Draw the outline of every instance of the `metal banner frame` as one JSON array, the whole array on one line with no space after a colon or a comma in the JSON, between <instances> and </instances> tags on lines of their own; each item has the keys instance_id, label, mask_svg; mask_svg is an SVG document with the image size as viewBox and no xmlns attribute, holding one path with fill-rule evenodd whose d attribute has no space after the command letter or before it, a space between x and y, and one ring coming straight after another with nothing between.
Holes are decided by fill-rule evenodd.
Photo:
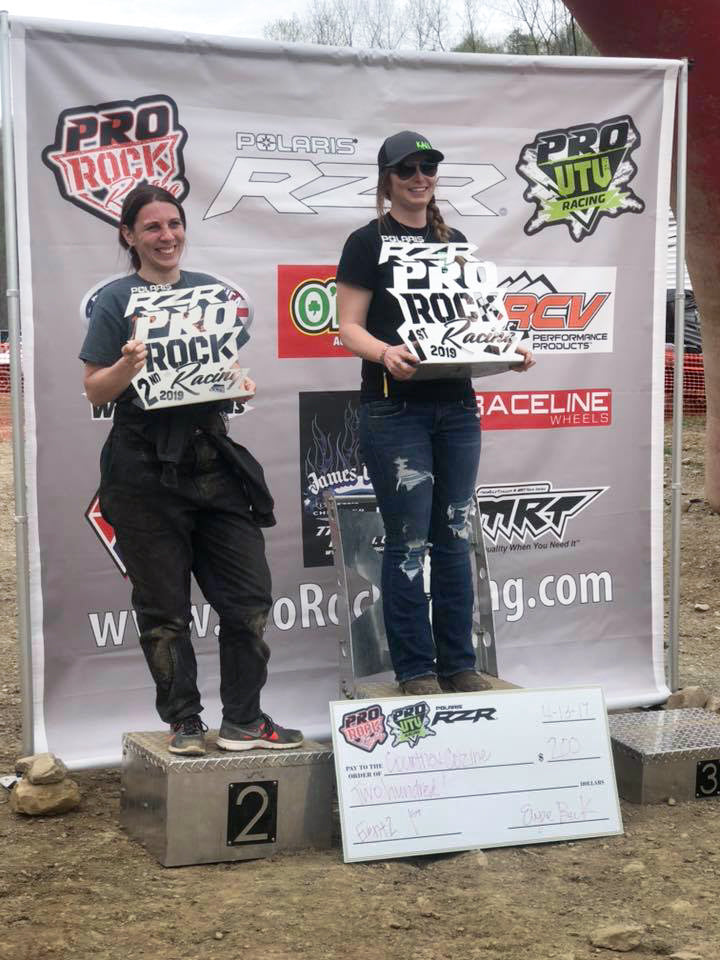
<instances>
[{"instance_id":1,"label":"metal banner frame","mask_svg":"<svg viewBox=\"0 0 720 960\"><path fill-rule=\"evenodd\" d=\"M10 44L11 23L7 12L0 12L0 73L3 116L2 135L6 244L8 320L10 348L13 471L14 475L19 657L22 707L23 750L28 753L34 749L34 718L31 603L29 584L30 568L28 545L28 494L25 471L26 443L24 428L20 316L19 237L24 237L24 219L19 232L16 209L17 183L14 156L13 119L22 127L23 114L13 117L11 81ZM672 544L670 556L670 611L668 665L672 690L679 686L678 667L680 544L682 481L681 473L684 306L684 271L686 200L685 182L686 166L688 64L684 60L679 73L677 89L676 187L677 193L677 250L675 372L673 414L672 523ZM496 669L493 644L478 646L485 659L479 662L480 668L491 673ZM628 69L640 69L647 60L627 61ZM341 507L336 513L334 522L339 525L346 512ZM489 577L486 596L491 599ZM346 672L345 681L353 674Z\"/></svg>"},{"instance_id":2,"label":"metal banner frame","mask_svg":"<svg viewBox=\"0 0 720 960\"><path fill-rule=\"evenodd\" d=\"M325 491L324 500L329 520L338 590L338 618L340 623L339 662L341 695L351 698L357 695L357 682L393 681L379 587L381 574L382 556L379 546L384 536L384 527L374 494L336 496L332 491ZM497 677L497 664L491 586L479 505L476 497L476 508L471 517L471 551L474 579L473 635L477 653L477 670Z\"/></svg>"}]
</instances>

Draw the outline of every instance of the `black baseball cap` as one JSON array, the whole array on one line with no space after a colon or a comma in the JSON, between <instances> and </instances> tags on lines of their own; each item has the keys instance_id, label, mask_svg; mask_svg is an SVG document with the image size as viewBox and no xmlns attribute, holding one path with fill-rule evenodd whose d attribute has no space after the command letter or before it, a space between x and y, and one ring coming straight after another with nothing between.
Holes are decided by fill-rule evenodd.
<instances>
[{"instance_id":1,"label":"black baseball cap","mask_svg":"<svg viewBox=\"0 0 720 960\"><path fill-rule=\"evenodd\" d=\"M378 154L378 165L380 169L397 165L413 154L420 154L431 163L438 163L444 160L444 155L439 151L433 148L427 138L417 132L407 131L402 131L387 138L382 145Z\"/></svg>"}]
</instances>

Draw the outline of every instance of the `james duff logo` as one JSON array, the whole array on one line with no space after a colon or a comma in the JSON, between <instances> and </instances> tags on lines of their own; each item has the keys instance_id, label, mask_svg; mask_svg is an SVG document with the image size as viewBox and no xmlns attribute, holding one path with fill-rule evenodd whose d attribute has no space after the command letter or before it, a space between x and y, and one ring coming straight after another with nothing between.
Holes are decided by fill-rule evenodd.
<instances>
[{"instance_id":1,"label":"james duff logo","mask_svg":"<svg viewBox=\"0 0 720 960\"><path fill-rule=\"evenodd\" d=\"M530 184L524 193L525 200L536 203L536 212L524 226L526 234L533 235L548 226L566 222L573 240L579 242L594 232L603 217L616 217L624 213L642 213L645 203L627 186L638 171L631 154L641 143L640 134L628 114L597 123L588 123L538 133L533 142L524 146L516 170Z\"/></svg>"},{"instance_id":2,"label":"james duff logo","mask_svg":"<svg viewBox=\"0 0 720 960\"><path fill-rule=\"evenodd\" d=\"M163 187L181 201L188 195L189 186L184 174L183 149L188 132L180 125L176 103L166 95L152 95L129 101L114 101L103 104L68 108L58 118L54 143L43 149L42 160L53 172L61 195L70 202L114 226L118 224L124 196L138 183L145 182Z\"/></svg>"},{"instance_id":3,"label":"james duff logo","mask_svg":"<svg viewBox=\"0 0 720 960\"><path fill-rule=\"evenodd\" d=\"M357 747L366 752L372 752L378 744L384 744L388 735L385 725L385 717L380 706L376 704L369 707L343 715L339 731L349 745Z\"/></svg>"}]
</instances>

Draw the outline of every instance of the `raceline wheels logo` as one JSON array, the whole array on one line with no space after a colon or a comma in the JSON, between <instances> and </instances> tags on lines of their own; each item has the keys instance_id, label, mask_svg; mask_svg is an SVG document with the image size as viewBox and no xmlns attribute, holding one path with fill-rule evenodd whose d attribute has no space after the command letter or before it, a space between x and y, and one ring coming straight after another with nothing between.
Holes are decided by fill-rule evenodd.
<instances>
[{"instance_id":1,"label":"raceline wheels logo","mask_svg":"<svg viewBox=\"0 0 720 960\"><path fill-rule=\"evenodd\" d=\"M641 144L640 135L629 114L596 124L589 123L539 133L533 142L524 146L516 170L530 184L524 193L525 200L536 203L536 212L524 226L525 233L531 236L548 226L566 222L573 240L579 242L594 232L602 217L616 217L624 213L641 213L646 205L628 186L638 170L630 155Z\"/></svg>"},{"instance_id":2,"label":"raceline wheels logo","mask_svg":"<svg viewBox=\"0 0 720 960\"><path fill-rule=\"evenodd\" d=\"M176 103L166 95L144 96L134 101L115 101L92 106L73 107L62 112L58 119L54 143L43 149L42 160L54 173L60 193L68 201L114 226L118 226L123 201L128 192L140 182L164 187L181 203L190 191L184 172L183 148L187 139L187 132L179 123Z\"/></svg>"},{"instance_id":3,"label":"raceline wheels logo","mask_svg":"<svg viewBox=\"0 0 720 960\"><path fill-rule=\"evenodd\" d=\"M562 541L569 520L575 517L606 491L607 487L590 488L554 489L549 482L479 487L476 492L482 519L483 532L488 540L497 545L501 536L509 543L523 541L528 536L535 542L544 534L551 533L558 541Z\"/></svg>"}]
</instances>

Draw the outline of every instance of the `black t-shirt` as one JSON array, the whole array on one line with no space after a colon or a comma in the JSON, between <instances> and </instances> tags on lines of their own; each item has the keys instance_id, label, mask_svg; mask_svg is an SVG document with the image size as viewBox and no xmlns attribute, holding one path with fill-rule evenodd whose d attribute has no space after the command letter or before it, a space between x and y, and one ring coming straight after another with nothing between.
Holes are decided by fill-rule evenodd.
<instances>
[{"instance_id":1,"label":"black t-shirt","mask_svg":"<svg viewBox=\"0 0 720 960\"><path fill-rule=\"evenodd\" d=\"M407 242L415 244L433 242L427 227L417 228L403 225L388 214L379 228L377 218L352 233L346 241L337 270L337 281L357 286L372 291L366 325L368 332L380 340L391 345L398 345L403 342L398 332L404 318L397 300L390 291L393 285L393 263L391 259L379 264L383 240ZM366 402L387 397L423 400L459 400L474 397L470 378L439 379L416 381L412 379L403 381L395 380L380 363L362 360L361 401ZM458 230L450 228L450 242L466 242L464 235Z\"/></svg>"}]
</instances>

